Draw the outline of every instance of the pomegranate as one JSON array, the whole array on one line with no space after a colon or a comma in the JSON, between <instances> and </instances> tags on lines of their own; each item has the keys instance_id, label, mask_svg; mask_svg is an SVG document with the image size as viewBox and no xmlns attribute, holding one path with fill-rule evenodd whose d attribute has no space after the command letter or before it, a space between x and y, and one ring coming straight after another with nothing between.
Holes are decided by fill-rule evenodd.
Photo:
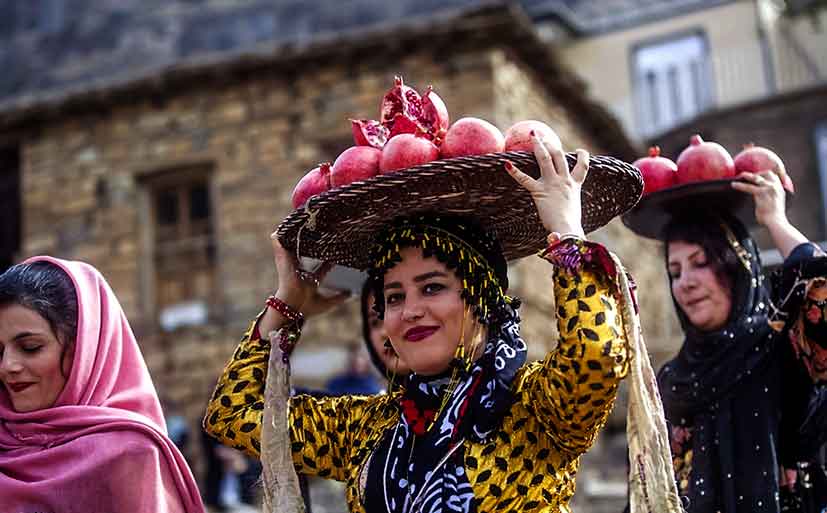
<instances>
[{"instance_id":1,"label":"pomegranate","mask_svg":"<svg viewBox=\"0 0 827 513\"><path fill-rule=\"evenodd\" d=\"M530 133L534 132L540 139L548 142L555 148L562 149L562 144L556 133L547 125L539 121L531 120L525 120L515 124L506 131L505 136L505 151L533 151L533 145Z\"/></svg>"},{"instance_id":2,"label":"pomegranate","mask_svg":"<svg viewBox=\"0 0 827 513\"><path fill-rule=\"evenodd\" d=\"M380 123L388 129L390 138L403 133L414 133L432 141L436 144L440 144L449 125L449 118L447 109L443 101L433 90L432 86L428 86L424 94L420 95L411 87L404 85L402 77L397 76L394 80L394 86L384 95L380 108Z\"/></svg>"},{"instance_id":3,"label":"pomegranate","mask_svg":"<svg viewBox=\"0 0 827 513\"><path fill-rule=\"evenodd\" d=\"M426 132L436 145L440 145L446 134L449 124L449 116L447 108L442 99L433 91L433 87L430 84L422 96L422 114L420 118L420 127L425 129Z\"/></svg>"},{"instance_id":4,"label":"pomegranate","mask_svg":"<svg viewBox=\"0 0 827 513\"><path fill-rule=\"evenodd\" d=\"M381 150L389 136L389 132L386 127L377 121L364 119L357 120L351 119L352 129L354 140L357 146L370 146Z\"/></svg>"},{"instance_id":5,"label":"pomegranate","mask_svg":"<svg viewBox=\"0 0 827 513\"><path fill-rule=\"evenodd\" d=\"M369 146L354 146L347 149L336 159L330 172L330 182L332 187L337 187L348 184L355 181L364 180L379 174L379 165L382 154L382 150Z\"/></svg>"},{"instance_id":6,"label":"pomegranate","mask_svg":"<svg viewBox=\"0 0 827 513\"><path fill-rule=\"evenodd\" d=\"M785 169L784 163L776 153L764 147L756 146L752 143L744 144L744 148L734 159L735 169L737 173L747 172L756 173L763 171L770 170L777 174L781 181L784 188L793 194L795 191L794 184Z\"/></svg>"},{"instance_id":7,"label":"pomegranate","mask_svg":"<svg viewBox=\"0 0 827 513\"><path fill-rule=\"evenodd\" d=\"M690 145L682 151L677 160L677 184L683 184L693 182L727 178L735 175L735 169L732 157L722 146L716 143L703 141L700 135L696 134L690 137Z\"/></svg>"},{"instance_id":8,"label":"pomegranate","mask_svg":"<svg viewBox=\"0 0 827 513\"><path fill-rule=\"evenodd\" d=\"M412 134L404 133L396 136L390 139L382 150L381 160L379 165L381 173L387 173L395 170L408 168L435 160L439 157L439 150L435 144L426 138Z\"/></svg>"},{"instance_id":9,"label":"pomegranate","mask_svg":"<svg viewBox=\"0 0 827 513\"><path fill-rule=\"evenodd\" d=\"M292 204L294 209L300 208L311 197L328 190L331 187L330 174L331 163L327 162L321 164L307 173L304 177L302 177L295 187L292 194Z\"/></svg>"},{"instance_id":10,"label":"pomegranate","mask_svg":"<svg viewBox=\"0 0 827 513\"><path fill-rule=\"evenodd\" d=\"M505 146L505 139L498 128L485 120L471 117L467 117L458 120L449 128L441 147L442 156L449 158L472 155L479 155L502 152Z\"/></svg>"},{"instance_id":11,"label":"pomegranate","mask_svg":"<svg viewBox=\"0 0 827 513\"><path fill-rule=\"evenodd\" d=\"M656 191L674 186L677 180L677 165L670 159L660 156L660 147L656 146L649 147L648 157L641 158L635 161L633 165L640 170L644 181L644 187L643 194L644 196Z\"/></svg>"}]
</instances>

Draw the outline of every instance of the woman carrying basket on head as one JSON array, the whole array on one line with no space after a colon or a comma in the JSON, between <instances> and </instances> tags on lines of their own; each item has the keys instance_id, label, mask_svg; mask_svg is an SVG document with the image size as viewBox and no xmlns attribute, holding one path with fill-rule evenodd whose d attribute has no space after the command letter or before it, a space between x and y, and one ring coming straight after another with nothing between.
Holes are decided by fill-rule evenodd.
<instances>
[{"instance_id":1,"label":"woman carrying basket on head","mask_svg":"<svg viewBox=\"0 0 827 513\"><path fill-rule=\"evenodd\" d=\"M816 460L827 435L827 396L817 384L827 380L827 310L817 307L827 303L827 256L788 221L785 211L785 194L780 177L770 170L757 173L744 173L733 179L696 182L658 191L644 198L623 220L636 233L663 241L666 267L672 296L685 339L677 355L663 366L658 379L671 435L674 473L687 512L822 512L827 505L827 478ZM784 261L773 285L765 277L757 246L746 226L754 223L766 228Z\"/></svg>"},{"instance_id":2,"label":"woman carrying basket on head","mask_svg":"<svg viewBox=\"0 0 827 513\"><path fill-rule=\"evenodd\" d=\"M639 331L628 280L619 262L603 246L585 240L581 214L581 189L589 168L589 154L581 150L571 171L563 153L534 138L534 154L540 170L537 180L502 158L485 178L467 180L464 194L451 193L448 168L433 173L418 168L377 178L413 190L430 183L430 190L372 206L379 215L348 212L350 200L371 195L325 194L326 203L311 204L315 239L325 246L328 261L367 269L390 344L413 371L385 396L328 398L292 397L286 411L267 414L277 401L264 401L265 380L269 391L299 334L303 320L301 311L314 294L317 281L297 273L296 257L274 239L273 246L279 283L264 312L256 319L221 377L205 418L205 429L225 443L267 459L269 451L288 445L296 471L346 481L348 506L352 512L416 513L421 512L568 511L580 457L591 445L613 406L619 382L633 369L631 442L636 471L633 486L635 511L679 511L669 465L665 426ZM536 253L548 233L548 246L540 255L553 264L559 346L540 362L526 363L526 342L521 338L517 301L505 295L508 284L506 259ZM592 230L633 205L640 193L640 177L627 167L601 168L593 180L617 195L592 195L582 211L605 216L589 225ZM364 221L326 226L323 209ZM269 444L267 430L280 429L279 415L288 415L282 443ZM477 199L500 185L505 193L487 206ZM264 483L282 487L292 469L284 469L285 473ZM527 172L534 160L507 155ZM428 206L410 200L427 196L436 199ZM358 232L342 233L342 226L358 226ZM481 172L452 169L451 174Z\"/></svg>"}]
</instances>

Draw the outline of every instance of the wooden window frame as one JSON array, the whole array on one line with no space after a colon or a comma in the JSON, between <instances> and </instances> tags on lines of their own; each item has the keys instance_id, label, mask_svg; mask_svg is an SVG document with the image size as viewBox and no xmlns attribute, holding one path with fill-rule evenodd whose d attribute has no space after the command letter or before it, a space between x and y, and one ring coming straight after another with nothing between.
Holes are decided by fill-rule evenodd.
<instances>
[{"instance_id":1,"label":"wooden window frame","mask_svg":"<svg viewBox=\"0 0 827 513\"><path fill-rule=\"evenodd\" d=\"M212 283L209 301L203 298L207 308L207 323L214 323L223 311L212 299L220 288L218 281L220 277L218 257L216 206L216 193L214 179L214 165L210 162L197 162L173 166L143 174L139 177L140 189L139 207L141 230L141 303L144 314L145 326L153 332L162 332L160 316L164 308L159 296L159 244L163 243L159 238L159 226L158 211L156 202L159 194L170 189L177 190L178 201L177 212L178 219L175 224L178 228L177 240L168 240L170 254L178 249L184 251L196 249L203 250L209 262ZM208 213L206 221L208 228L206 236L192 233L192 221L189 214L189 197L185 191L190 191L199 182L206 187L208 202ZM192 297L194 301L202 298ZM197 248L200 244L206 248Z\"/></svg>"}]
</instances>

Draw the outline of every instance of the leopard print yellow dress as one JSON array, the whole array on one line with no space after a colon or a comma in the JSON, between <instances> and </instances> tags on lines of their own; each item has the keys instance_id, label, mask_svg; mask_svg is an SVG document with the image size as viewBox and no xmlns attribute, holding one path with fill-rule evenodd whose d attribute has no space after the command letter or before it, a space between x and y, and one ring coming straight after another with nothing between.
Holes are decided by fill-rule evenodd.
<instances>
[{"instance_id":1,"label":"leopard print yellow dress","mask_svg":"<svg viewBox=\"0 0 827 513\"><path fill-rule=\"evenodd\" d=\"M618 304L617 284L600 269L568 271L555 266L554 283L558 328L561 336L558 347L543 360L523 365L513 383L514 402L489 444L468 443L463 464L476 498L476 512L569 512L569 502L574 493L580 455L590 447L611 411L620 381L628 372L629 352ZM369 464L385 460L373 451L401 419L397 393L387 395L316 398L304 395L293 396L289 405L293 461L297 472L345 482L348 507L353 513L367 513L362 504ZM270 346L268 341L253 337L254 321L226 367L208 407L204 423L205 430L223 443L255 456L259 456L264 391Z\"/></svg>"}]
</instances>

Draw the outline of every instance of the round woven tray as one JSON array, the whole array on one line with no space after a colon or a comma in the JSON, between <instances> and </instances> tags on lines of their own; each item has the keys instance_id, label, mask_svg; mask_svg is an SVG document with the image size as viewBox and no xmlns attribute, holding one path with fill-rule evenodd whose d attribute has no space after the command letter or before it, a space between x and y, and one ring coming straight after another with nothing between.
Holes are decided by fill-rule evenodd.
<instances>
[{"instance_id":1,"label":"round woven tray","mask_svg":"<svg viewBox=\"0 0 827 513\"><path fill-rule=\"evenodd\" d=\"M506 259L511 260L532 254L545 246L548 233L541 223L530 195L504 170L504 163L509 160L522 171L536 178L540 176L539 167L532 153L519 151L440 160L336 188L311 198L305 206L287 216L277 228L277 236L282 245L300 255L362 270L370 268L370 252L373 238L379 229L395 217L429 211L451 213L473 217L485 228L493 232L501 243ZM639 171L629 164L609 156L591 156L590 169L582 190L583 229L588 233L635 206L644 186ZM566 155L570 168L576 164L576 154L570 152Z\"/></svg>"},{"instance_id":2,"label":"round woven tray","mask_svg":"<svg viewBox=\"0 0 827 513\"><path fill-rule=\"evenodd\" d=\"M634 208L622 216L623 223L637 234L652 239L663 240L665 227L674 216L702 212L707 213L724 212L735 216L748 227L757 224L754 212L754 203L750 195L733 189L731 184L739 180L731 178L688 183L653 192L642 198Z\"/></svg>"}]
</instances>

